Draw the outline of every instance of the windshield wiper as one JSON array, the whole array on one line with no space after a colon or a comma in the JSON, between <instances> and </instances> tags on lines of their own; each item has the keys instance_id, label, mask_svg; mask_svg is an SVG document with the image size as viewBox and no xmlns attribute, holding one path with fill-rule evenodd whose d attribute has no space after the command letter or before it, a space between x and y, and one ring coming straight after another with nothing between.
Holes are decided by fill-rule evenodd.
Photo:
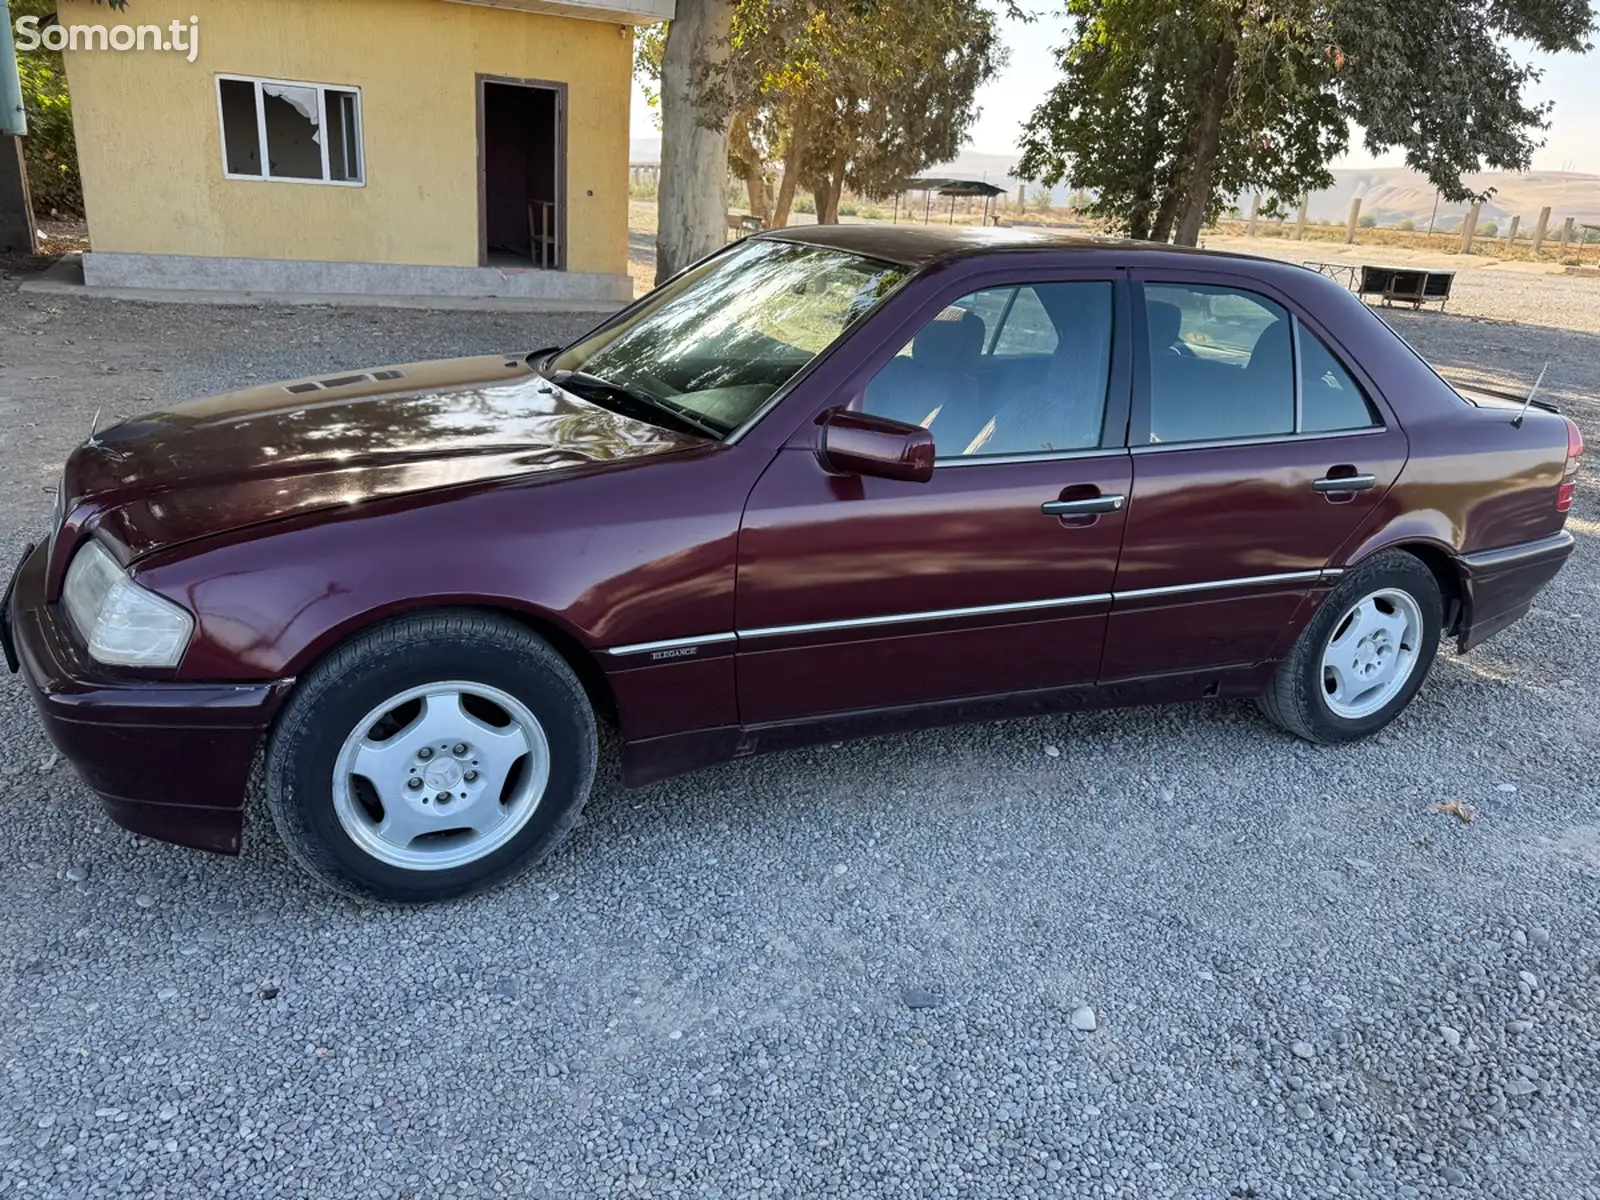
<instances>
[{"instance_id":1,"label":"windshield wiper","mask_svg":"<svg viewBox=\"0 0 1600 1200\"><path fill-rule=\"evenodd\" d=\"M724 432L686 408L654 396L638 388L632 388L582 371L566 370L555 372L548 376L551 382L581 394L585 390L601 392L632 407L637 412L641 410L655 414L664 414L675 424L690 432L698 433L719 441L725 436Z\"/></svg>"}]
</instances>

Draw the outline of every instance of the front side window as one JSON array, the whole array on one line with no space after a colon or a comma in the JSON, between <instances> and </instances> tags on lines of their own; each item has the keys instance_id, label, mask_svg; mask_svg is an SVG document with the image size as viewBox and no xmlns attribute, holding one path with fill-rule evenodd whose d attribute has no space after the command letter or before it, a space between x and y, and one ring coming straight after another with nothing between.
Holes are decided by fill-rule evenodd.
<instances>
[{"instance_id":1,"label":"front side window","mask_svg":"<svg viewBox=\"0 0 1600 1200\"><path fill-rule=\"evenodd\" d=\"M1110 281L1077 281L984 289L958 299L927 322L869 382L862 405L863 411L926 427L934 435L937 459L1071 452L1099 447L1105 414L1112 347L1113 295Z\"/></svg>"},{"instance_id":2,"label":"front side window","mask_svg":"<svg viewBox=\"0 0 1600 1200\"><path fill-rule=\"evenodd\" d=\"M364 182L358 90L317 84L236 77L217 77L225 173L229 178L277 180L355 185Z\"/></svg>"},{"instance_id":3,"label":"front side window","mask_svg":"<svg viewBox=\"0 0 1600 1200\"><path fill-rule=\"evenodd\" d=\"M908 275L905 267L832 248L754 239L729 252L711 258L665 285L637 310L560 354L545 368L553 380L581 394L585 388L669 412L717 437L731 432L757 412L785 384L870 311Z\"/></svg>"}]
</instances>

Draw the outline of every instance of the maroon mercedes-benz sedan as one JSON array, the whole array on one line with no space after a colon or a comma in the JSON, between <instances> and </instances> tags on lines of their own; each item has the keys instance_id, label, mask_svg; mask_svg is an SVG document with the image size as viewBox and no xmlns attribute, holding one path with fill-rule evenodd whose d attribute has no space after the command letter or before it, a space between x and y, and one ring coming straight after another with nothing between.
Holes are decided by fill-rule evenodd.
<instances>
[{"instance_id":1,"label":"maroon mercedes-benz sedan","mask_svg":"<svg viewBox=\"0 0 1600 1200\"><path fill-rule=\"evenodd\" d=\"M158 412L97 433L69 456L50 533L22 562L1 613L7 659L24 671L51 737L123 826L161 839L236 853L248 780L260 759L269 811L296 860L333 888L403 901L455 896L513 876L544 855L572 824L595 777L598 719L616 724L631 784L765 749L934 722L1143 701L1253 696L1271 721L1317 743L1361 738L1394 720L1424 680L1443 634L1465 651L1523 615L1574 546L1564 527L1582 442L1576 426L1551 410L1453 390L1356 298L1319 274L1276 262L1131 244L1051 240L1003 231L854 226L762 234L702 261L568 348L391 367L251 389Z\"/></svg>"}]
</instances>

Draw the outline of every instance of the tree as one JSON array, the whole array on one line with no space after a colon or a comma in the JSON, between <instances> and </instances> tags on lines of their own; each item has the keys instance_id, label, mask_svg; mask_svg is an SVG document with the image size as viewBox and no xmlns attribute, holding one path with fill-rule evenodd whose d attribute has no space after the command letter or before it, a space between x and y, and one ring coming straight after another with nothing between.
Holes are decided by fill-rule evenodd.
<instances>
[{"instance_id":1,"label":"tree","mask_svg":"<svg viewBox=\"0 0 1600 1200\"><path fill-rule=\"evenodd\" d=\"M726 200L724 187L728 158L727 114L719 109L714 85L726 63L734 0L677 0L676 14L667 31L662 48L660 78L662 146L658 215L656 280L658 284L726 242Z\"/></svg>"},{"instance_id":2,"label":"tree","mask_svg":"<svg viewBox=\"0 0 1600 1200\"><path fill-rule=\"evenodd\" d=\"M973 94L1004 62L994 16L977 0L738 0L730 26L728 58L720 70L702 70L698 81L704 107L718 111L729 136L729 164L744 181L751 211L778 226L786 223L799 185L814 193L819 222L837 221L839 200L846 187L870 198L884 198L925 167L954 157L976 117ZM664 77L653 37L641 36L635 67L648 81ZM670 136L663 127L663 156Z\"/></svg>"},{"instance_id":3,"label":"tree","mask_svg":"<svg viewBox=\"0 0 1600 1200\"><path fill-rule=\"evenodd\" d=\"M1495 35L1524 38L1544 50L1581 49L1594 21L1586 0L1202 0L1180 7L1168 0L1069 0L1073 39L1056 53L1062 76L1029 118L1019 170L1025 177L1095 188L1097 213L1138 236L1194 244L1202 224L1216 215L1224 198L1250 189L1262 192L1269 217L1332 181L1326 164L1347 146L1352 121L1360 123L1374 152L1397 144L1448 198L1471 198L1460 176L1486 166L1525 169L1548 107L1525 104L1521 91L1538 73L1514 62Z\"/></svg>"}]
</instances>

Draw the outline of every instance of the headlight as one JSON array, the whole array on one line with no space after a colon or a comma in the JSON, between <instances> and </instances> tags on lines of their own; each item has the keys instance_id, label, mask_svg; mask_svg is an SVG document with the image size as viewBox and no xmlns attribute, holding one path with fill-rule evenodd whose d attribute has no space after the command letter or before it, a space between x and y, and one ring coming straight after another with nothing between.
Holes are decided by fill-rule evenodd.
<instances>
[{"instance_id":1,"label":"headlight","mask_svg":"<svg viewBox=\"0 0 1600 1200\"><path fill-rule=\"evenodd\" d=\"M177 667L193 632L193 619L184 609L134 583L104 547L91 539L80 548L69 566L62 593L62 605L86 643L92 659L106 664L136 667Z\"/></svg>"}]
</instances>

